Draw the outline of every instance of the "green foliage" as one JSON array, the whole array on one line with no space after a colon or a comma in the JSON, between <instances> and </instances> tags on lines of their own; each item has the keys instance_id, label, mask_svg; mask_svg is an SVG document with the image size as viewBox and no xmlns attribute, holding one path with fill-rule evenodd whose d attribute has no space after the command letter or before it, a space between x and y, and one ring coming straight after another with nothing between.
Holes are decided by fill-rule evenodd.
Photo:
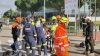
<instances>
[{"instance_id":1,"label":"green foliage","mask_svg":"<svg viewBox=\"0 0 100 56\"><path fill-rule=\"evenodd\" d=\"M64 7L64 0L46 0L46 7L49 8L54 8L58 10L60 13L61 11Z\"/></svg>"},{"instance_id":2,"label":"green foliage","mask_svg":"<svg viewBox=\"0 0 100 56\"><path fill-rule=\"evenodd\" d=\"M46 0L46 7L49 8L54 8L58 10L59 12L63 11L61 10L64 9L64 4L65 6L64 1L65 0ZM84 3L84 0L80 0L80 7L78 2L78 7L81 8ZM79 0L78 1L79 3Z\"/></svg>"},{"instance_id":3,"label":"green foliage","mask_svg":"<svg viewBox=\"0 0 100 56\"><path fill-rule=\"evenodd\" d=\"M15 14L13 10L11 9L9 10L8 10L4 13L3 17L10 17L10 18L15 16Z\"/></svg>"},{"instance_id":4,"label":"green foliage","mask_svg":"<svg viewBox=\"0 0 100 56\"><path fill-rule=\"evenodd\" d=\"M34 11L37 11L40 6L41 8L41 5L38 0L16 0L15 2L15 6L16 5L18 10L25 11L32 11L30 12Z\"/></svg>"},{"instance_id":5,"label":"green foliage","mask_svg":"<svg viewBox=\"0 0 100 56\"><path fill-rule=\"evenodd\" d=\"M95 13L95 0L91 0L91 8L92 10L91 9L92 13L91 16ZM100 0L96 0L96 8L97 10L96 11L100 11ZM90 3L90 1L86 2L89 4L90 4ZM89 9L90 7L90 5L89 5Z\"/></svg>"},{"instance_id":6,"label":"green foliage","mask_svg":"<svg viewBox=\"0 0 100 56\"><path fill-rule=\"evenodd\" d=\"M81 8L84 4L85 0L78 0L78 8ZM80 4L80 5L79 6L79 4Z\"/></svg>"}]
</instances>

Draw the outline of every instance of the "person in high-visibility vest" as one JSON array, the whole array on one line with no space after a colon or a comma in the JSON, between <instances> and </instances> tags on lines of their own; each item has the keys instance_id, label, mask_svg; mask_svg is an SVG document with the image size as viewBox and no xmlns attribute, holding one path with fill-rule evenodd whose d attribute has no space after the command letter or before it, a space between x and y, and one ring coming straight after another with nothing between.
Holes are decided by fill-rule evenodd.
<instances>
[{"instance_id":1,"label":"person in high-visibility vest","mask_svg":"<svg viewBox=\"0 0 100 56\"><path fill-rule=\"evenodd\" d=\"M85 18L86 17L82 18L82 24L83 32L83 36L85 36L85 30L87 23L85 22Z\"/></svg>"},{"instance_id":2,"label":"person in high-visibility vest","mask_svg":"<svg viewBox=\"0 0 100 56\"><path fill-rule=\"evenodd\" d=\"M53 50L54 48L54 39L55 35L54 35L56 28L58 25L56 16L53 16L52 19L53 24L52 24L51 28L52 36L51 40L52 44L52 46L50 50L52 53L55 53L55 50Z\"/></svg>"},{"instance_id":3,"label":"person in high-visibility vest","mask_svg":"<svg viewBox=\"0 0 100 56\"><path fill-rule=\"evenodd\" d=\"M21 18L20 17L16 17L16 19L14 23L12 25L12 30L13 42L16 43L17 42L20 35L20 26ZM17 50L15 47L13 50L14 54Z\"/></svg>"},{"instance_id":4,"label":"person in high-visibility vest","mask_svg":"<svg viewBox=\"0 0 100 56\"><path fill-rule=\"evenodd\" d=\"M67 49L68 49L70 42L68 38L67 32L66 29L66 25L68 21L68 18L64 17L63 16L60 20L60 21L55 31L54 45L54 46L56 50L56 55L59 56L70 56Z\"/></svg>"},{"instance_id":5,"label":"person in high-visibility vest","mask_svg":"<svg viewBox=\"0 0 100 56\"><path fill-rule=\"evenodd\" d=\"M57 19L56 16L52 16L51 20L52 18L52 24L55 22L53 20Z\"/></svg>"}]
</instances>

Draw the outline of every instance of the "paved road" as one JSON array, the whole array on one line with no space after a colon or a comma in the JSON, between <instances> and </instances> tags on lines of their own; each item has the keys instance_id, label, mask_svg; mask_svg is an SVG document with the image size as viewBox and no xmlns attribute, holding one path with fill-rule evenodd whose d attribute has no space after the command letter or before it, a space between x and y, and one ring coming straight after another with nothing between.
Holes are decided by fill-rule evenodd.
<instances>
[{"instance_id":1,"label":"paved road","mask_svg":"<svg viewBox=\"0 0 100 56\"><path fill-rule=\"evenodd\" d=\"M9 48L10 44L7 42L12 42L11 30L11 26L8 28L7 29L4 25L2 32L0 34L0 56L3 54L1 53L7 50L10 50L10 46ZM70 54L70 56L86 56L81 53L84 51L84 48L78 48L74 47L74 44L71 44L71 46L68 50ZM37 52L36 53L37 55ZM43 53L42 52L42 54L43 54Z\"/></svg>"}]
</instances>

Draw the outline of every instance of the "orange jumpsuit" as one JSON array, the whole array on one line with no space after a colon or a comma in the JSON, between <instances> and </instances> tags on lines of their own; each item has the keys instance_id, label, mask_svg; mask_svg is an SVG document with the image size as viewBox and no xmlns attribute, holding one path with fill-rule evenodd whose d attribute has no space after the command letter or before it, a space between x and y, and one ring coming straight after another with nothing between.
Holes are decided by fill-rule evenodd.
<instances>
[{"instance_id":1,"label":"orange jumpsuit","mask_svg":"<svg viewBox=\"0 0 100 56\"><path fill-rule=\"evenodd\" d=\"M70 56L67 50L68 46L69 48L69 43L67 34L66 30L66 26L62 25L63 24L58 24L58 25L55 32L54 45L56 51L56 55L59 56ZM64 48L64 52L60 50L62 49L60 48Z\"/></svg>"}]
</instances>

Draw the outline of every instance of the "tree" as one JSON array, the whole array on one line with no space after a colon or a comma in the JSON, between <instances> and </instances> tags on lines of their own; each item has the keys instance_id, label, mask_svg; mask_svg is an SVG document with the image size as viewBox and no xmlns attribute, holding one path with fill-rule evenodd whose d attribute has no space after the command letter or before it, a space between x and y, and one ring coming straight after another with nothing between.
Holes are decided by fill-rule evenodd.
<instances>
[{"instance_id":1,"label":"tree","mask_svg":"<svg viewBox=\"0 0 100 56\"><path fill-rule=\"evenodd\" d=\"M62 10L63 8L64 10L64 0L46 0L46 7L49 8L53 8L57 9L61 14ZM82 7L83 3L84 5L84 0L80 0L80 5L81 6L79 7L79 3L78 3L78 7L80 8ZM79 0L77 1L79 2L79 1Z\"/></svg>"},{"instance_id":2,"label":"tree","mask_svg":"<svg viewBox=\"0 0 100 56\"><path fill-rule=\"evenodd\" d=\"M84 4L85 0L78 0L78 8L81 8ZM80 3L80 7L79 5Z\"/></svg>"},{"instance_id":3,"label":"tree","mask_svg":"<svg viewBox=\"0 0 100 56\"><path fill-rule=\"evenodd\" d=\"M11 9L7 10L4 14L3 17L6 17L13 18L15 15L14 11Z\"/></svg>"},{"instance_id":4,"label":"tree","mask_svg":"<svg viewBox=\"0 0 100 56\"><path fill-rule=\"evenodd\" d=\"M92 10L91 17L95 12L95 0L92 0L91 1L91 10L92 8L91 12ZM97 2L96 3L96 11L100 11L100 0L96 0ZM87 2L89 6L90 9L90 7L89 3L90 5L90 1Z\"/></svg>"},{"instance_id":5,"label":"tree","mask_svg":"<svg viewBox=\"0 0 100 56\"><path fill-rule=\"evenodd\" d=\"M15 5L18 7L16 8L22 11L31 11L29 12L34 13L35 10L36 12L39 8L39 7L43 6L39 3L39 0L16 0L15 3Z\"/></svg>"}]
</instances>

